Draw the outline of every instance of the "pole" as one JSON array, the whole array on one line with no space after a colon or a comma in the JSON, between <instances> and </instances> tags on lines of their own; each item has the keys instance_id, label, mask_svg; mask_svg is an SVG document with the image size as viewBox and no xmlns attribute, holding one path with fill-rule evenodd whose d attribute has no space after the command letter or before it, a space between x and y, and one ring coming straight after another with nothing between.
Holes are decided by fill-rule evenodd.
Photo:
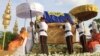
<instances>
[{"instance_id":1,"label":"pole","mask_svg":"<svg viewBox=\"0 0 100 56\"><path fill-rule=\"evenodd\" d=\"M34 37L33 26L32 28L32 32L33 44L34 42ZM30 13L31 23L32 21L32 11L30 9Z\"/></svg>"},{"instance_id":2,"label":"pole","mask_svg":"<svg viewBox=\"0 0 100 56\"><path fill-rule=\"evenodd\" d=\"M5 43L6 33L6 29L4 29L4 33L3 37L4 35L3 42L3 48L2 48L4 51Z\"/></svg>"},{"instance_id":3,"label":"pole","mask_svg":"<svg viewBox=\"0 0 100 56\"><path fill-rule=\"evenodd\" d=\"M32 21L32 11L30 9L30 13L31 23Z\"/></svg>"},{"instance_id":4,"label":"pole","mask_svg":"<svg viewBox=\"0 0 100 56\"><path fill-rule=\"evenodd\" d=\"M24 28L26 24L26 18L24 22Z\"/></svg>"}]
</instances>

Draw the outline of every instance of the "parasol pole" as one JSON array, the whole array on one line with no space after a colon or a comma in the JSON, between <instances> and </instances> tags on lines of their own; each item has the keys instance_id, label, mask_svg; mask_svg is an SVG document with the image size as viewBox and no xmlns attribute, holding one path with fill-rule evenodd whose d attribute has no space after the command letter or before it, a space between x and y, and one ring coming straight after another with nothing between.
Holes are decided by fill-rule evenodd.
<instances>
[{"instance_id":1,"label":"parasol pole","mask_svg":"<svg viewBox=\"0 0 100 56\"><path fill-rule=\"evenodd\" d=\"M30 9L30 13L31 23L32 21L32 11Z\"/></svg>"},{"instance_id":2,"label":"parasol pole","mask_svg":"<svg viewBox=\"0 0 100 56\"><path fill-rule=\"evenodd\" d=\"M34 34L33 30L33 26L32 29L32 34L33 42L34 44L34 35L33 34ZM32 11L30 9L30 13L31 23L32 21ZM33 6L35 7L34 3ZM35 8L34 7L34 9L35 9Z\"/></svg>"},{"instance_id":3,"label":"parasol pole","mask_svg":"<svg viewBox=\"0 0 100 56\"><path fill-rule=\"evenodd\" d=\"M34 35L33 34L34 34L33 30L33 26L32 29L32 34L33 42L34 44ZM30 9L30 13L31 23L32 21L32 11Z\"/></svg>"},{"instance_id":4,"label":"parasol pole","mask_svg":"<svg viewBox=\"0 0 100 56\"><path fill-rule=\"evenodd\" d=\"M24 26L25 28L26 23L26 19L25 17Z\"/></svg>"},{"instance_id":5,"label":"parasol pole","mask_svg":"<svg viewBox=\"0 0 100 56\"><path fill-rule=\"evenodd\" d=\"M31 23L32 21L32 11L30 9L30 13ZM35 5L33 3L34 8L35 10ZM27 0L26 0L27 2L29 1Z\"/></svg>"}]
</instances>

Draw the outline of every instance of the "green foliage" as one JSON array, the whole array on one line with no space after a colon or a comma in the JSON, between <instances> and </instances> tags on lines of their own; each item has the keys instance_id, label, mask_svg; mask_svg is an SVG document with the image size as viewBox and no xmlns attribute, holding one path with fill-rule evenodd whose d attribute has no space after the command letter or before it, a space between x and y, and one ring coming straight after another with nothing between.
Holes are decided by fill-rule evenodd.
<instances>
[{"instance_id":1,"label":"green foliage","mask_svg":"<svg viewBox=\"0 0 100 56\"><path fill-rule=\"evenodd\" d=\"M100 23L100 18L96 19L93 20L96 21L98 23Z\"/></svg>"},{"instance_id":2,"label":"green foliage","mask_svg":"<svg viewBox=\"0 0 100 56\"><path fill-rule=\"evenodd\" d=\"M6 31L5 43L5 49L7 49L9 43L13 38L14 40L14 37L18 34L13 33L8 31L7 33ZM0 37L0 43L2 46L3 42L3 35L1 39ZM3 33L4 35L4 32Z\"/></svg>"},{"instance_id":3,"label":"green foliage","mask_svg":"<svg viewBox=\"0 0 100 56\"><path fill-rule=\"evenodd\" d=\"M97 26L100 33L100 18L95 19L93 20L97 22Z\"/></svg>"}]
</instances>

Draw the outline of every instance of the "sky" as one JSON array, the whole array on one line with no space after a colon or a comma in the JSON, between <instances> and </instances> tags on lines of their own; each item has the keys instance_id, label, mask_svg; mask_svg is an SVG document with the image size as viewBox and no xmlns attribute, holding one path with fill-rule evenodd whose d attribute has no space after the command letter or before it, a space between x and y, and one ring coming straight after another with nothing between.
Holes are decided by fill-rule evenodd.
<instances>
[{"instance_id":1,"label":"sky","mask_svg":"<svg viewBox=\"0 0 100 56\"><path fill-rule=\"evenodd\" d=\"M99 4L100 0L26 0L29 2L27 3L37 2L43 5L44 6L44 10L47 11L54 11L66 13L70 13L68 12L75 7L86 4L93 4L97 6L98 6L98 10L99 10L98 14L95 18L100 18L100 2ZM20 28L24 26L24 22L25 20L24 19L26 18L20 18L16 16L16 6L21 5L19 4L24 3L27 1L25 0L11 0L11 18L10 25L8 27L7 31L12 31L12 30L14 26L15 21L17 18L18 22L18 26L20 31ZM3 18L2 17L2 16L4 13L6 6L8 2L8 0L0 0L0 31L4 31L2 23ZM91 23L94 18L93 19L91 19L87 21L84 22L84 23L86 27ZM26 26L25 24L26 27L29 26L30 19L27 19ZM33 17L33 22L35 19L35 17Z\"/></svg>"}]
</instances>

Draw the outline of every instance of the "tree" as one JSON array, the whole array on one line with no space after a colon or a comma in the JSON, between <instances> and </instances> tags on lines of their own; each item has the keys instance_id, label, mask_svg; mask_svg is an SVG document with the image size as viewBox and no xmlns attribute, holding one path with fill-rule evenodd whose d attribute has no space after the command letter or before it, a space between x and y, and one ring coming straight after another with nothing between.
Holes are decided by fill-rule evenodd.
<instances>
[{"instance_id":1,"label":"tree","mask_svg":"<svg viewBox=\"0 0 100 56\"><path fill-rule=\"evenodd\" d=\"M97 25L100 33L100 18L98 18L93 20L97 22Z\"/></svg>"},{"instance_id":2,"label":"tree","mask_svg":"<svg viewBox=\"0 0 100 56\"><path fill-rule=\"evenodd\" d=\"M100 18L95 19L93 20L96 21L99 25L100 23Z\"/></svg>"},{"instance_id":3,"label":"tree","mask_svg":"<svg viewBox=\"0 0 100 56\"><path fill-rule=\"evenodd\" d=\"M17 34L13 33L9 31L6 32L6 35L5 39L6 37L5 41L5 45L4 49L7 49L8 47L9 42L11 42ZM3 43L3 35L1 39L0 37L0 45L4 44ZM4 33L3 31L2 33Z\"/></svg>"}]
</instances>

